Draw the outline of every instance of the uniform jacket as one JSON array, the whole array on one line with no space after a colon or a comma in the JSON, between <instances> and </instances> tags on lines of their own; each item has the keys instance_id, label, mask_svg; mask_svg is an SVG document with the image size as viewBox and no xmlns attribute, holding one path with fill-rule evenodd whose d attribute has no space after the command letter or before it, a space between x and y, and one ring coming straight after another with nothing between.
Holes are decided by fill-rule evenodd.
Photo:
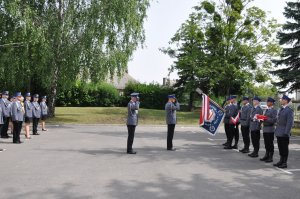
<instances>
[{"instance_id":1,"label":"uniform jacket","mask_svg":"<svg viewBox=\"0 0 300 199\"><path fill-rule=\"evenodd\" d=\"M24 104L25 110L25 117L32 118L33 114L33 105L32 104L29 100L25 100Z\"/></svg>"},{"instance_id":2,"label":"uniform jacket","mask_svg":"<svg viewBox=\"0 0 300 199\"><path fill-rule=\"evenodd\" d=\"M238 110L237 105L232 104L228 104L225 108L225 113L224 122L225 124L229 124L233 123L231 121L231 117L235 118L237 116L238 112Z\"/></svg>"},{"instance_id":3,"label":"uniform jacket","mask_svg":"<svg viewBox=\"0 0 300 199\"><path fill-rule=\"evenodd\" d=\"M48 115L48 107L46 103L47 102L42 102L40 103L41 111L42 116L44 116Z\"/></svg>"},{"instance_id":4,"label":"uniform jacket","mask_svg":"<svg viewBox=\"0 0 300 199\"><path fill-rule=\"evenodd\" d=\"M272 108L268 109L266 109L266 111L264 115L268 117L268 119L266 119L263 123L263 132L266 133L274 133L275 129L275 124L277 120L277 113L278 113L276 109Z\"/></svg>"},{"instance_id":5,"label":"uniform jacket","mask_svg":"<svg viewBox=\"0 0 300 199\"><path fill-rule=\"evenodd\" d=\"M253 107L252 107L250 115L250 131L254 131L261 130L261 122L259 120L255 119L255 115L257 114L262 115L263 113L263 111L260 106L255 107L257 108Z\"/></svg>"},{"instance_id":6,"label":"uniform jacket","mask_svg":"<svg viewBox=\"0 0 300 199\"><path fill-rule=\"evenodd\" d=\"M128 114L127 121L127 125L131 125L136 126L138 123L137 112L135 111L139 109L139 102L135 102L131 101L128 104L127 109L128 107Z\"/></svg>"},{"instance_id":7,"label":"uniform jacket","mask_svg":"<svg viewBox=\"0 0 300 199\"><path fill-rule=\"evenodd\" d=\"M275 131L275 135L278 137L290 137L291 133L290 133L292 126L293 128L294 120L294 116L293 111L290 107L286 106L288 107L282 108L280 109L278 113L277 124Z\"/></svg>"},{"instance_id":8,"label":"uniform jacket","mask_svg":"<svg viewBox=\"0 0 300 199\"><path fill-rule=\"evenodd\" d=\"M0 105L2 109L3 115L3 116L7 117L11 117L11 113L12 103L8 100L3 98L1 99L0 100Z\"/></svg>"},{"instance_id":9,"label":"uniform jacket","mask_svg":"<svg viewBox=\"0 0 300 199\"><path fill-rule=\"evenodd\" d=\"M38 102L32 102L33 108L33 118L40 118L41 116L41 108Z\"/></svg>"},{"instance_id":10,"label":"uniform jacket","mask_svg":"<svg viewBox=\"0 0 300 199\"><path fill-rule=\"evenodd\" d=\"M21 101L16 100L18 101L13 102L12 107L12 121L23 121L24 119L24 114L22 106L20 102Z\"/></svg>"},{"instance_id":11,"label":"uniform jacket","mask_svg":"<svg viewBox=\"0 0 300 199\"><path fill-rule=\"evenodd\" d=\"M253 107L249 104L244 105L241 109L241 111L240 120L241 126L249 126L250 124L250 115L252 108Z\"/></svg>"},{"instance_id":12,"label":"uniform jacket","mask_svg":"<svg viewBox=\"0 0 300 199\"><path fill-rule=\"evenodd\" d=\"M176 115L176 111L179 110L180 110L180 104L178 102L174 103L170 102L167 102L165 106L166 114L166 123L169 124L176 124L177 120Z\"/></svg>"}]
</instances>

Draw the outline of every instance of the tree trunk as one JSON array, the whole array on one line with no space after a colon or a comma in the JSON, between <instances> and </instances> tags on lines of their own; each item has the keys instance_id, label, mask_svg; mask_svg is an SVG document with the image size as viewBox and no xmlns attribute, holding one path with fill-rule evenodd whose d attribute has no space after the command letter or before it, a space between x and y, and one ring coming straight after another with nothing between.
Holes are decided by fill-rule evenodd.
<instances>
[{"instance_id":1,"label":"tree trunk","mask_svg":"<svg viewBox=\"0 0 300 199\"><path fill-rule=\"evenodd\" d=\"M48 97L49 116L50 117L54 117L55 115L55 106L57 94L58 77L58 69L57 64L53 73L53 76L50 89L50 93Z\"/></svg>"},{"instance_id":2,"label":"tree trunk","mask_svg":"<svg viewBox=\"0 0 300 199\"><path fill-rule=\"evenodd\" d=\"M188 109L189 111L193 111L193 107L194 97L194 92L190 92L189 100Z\"/></svg>"}]
</instances>

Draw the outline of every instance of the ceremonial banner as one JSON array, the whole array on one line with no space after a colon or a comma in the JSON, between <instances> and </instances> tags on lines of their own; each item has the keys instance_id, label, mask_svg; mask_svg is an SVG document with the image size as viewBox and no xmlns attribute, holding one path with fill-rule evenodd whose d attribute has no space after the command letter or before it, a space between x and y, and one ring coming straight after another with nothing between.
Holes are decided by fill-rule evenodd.
<instances>
[{"instance_id":1,"label":"ceremonial banner","mask_svg":"<svg viewBox=\"0 0 300 199\"><path fill-rule=\"evenodd\" d=\"M202 97L202 108L200 114L200 118L199 122L200 126L201 127L206 130L209 134L214 135L216 134L219 127L222 122L225 115L225 110L218 105L217 103L210 99L207 95L203 94Z\"/></svg>"}]
</instances>

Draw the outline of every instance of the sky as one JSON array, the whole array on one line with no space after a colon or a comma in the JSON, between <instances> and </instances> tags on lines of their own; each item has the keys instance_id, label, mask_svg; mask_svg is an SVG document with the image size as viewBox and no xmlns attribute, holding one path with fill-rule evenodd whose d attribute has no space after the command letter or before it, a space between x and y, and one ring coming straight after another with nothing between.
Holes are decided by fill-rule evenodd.
<instances>
[{"instance_id":1,"label":"sky","mask_svg":"<svg viewBox=\"0 0 300 199\"><path fill-rule=\"evenodd\" d=\"M189 15L193 10L192 8L198 4L201 0L152 0L151 5L148 11L148 16L144 25L146 37L146 40L144 44L144 48L138 48L134 53L128 66L129 74L141 83L150 83L154 82L162 84L163 78L168 76L169 71L168 71L174 60L173 60L159 50L159 48L168 47L168 43L173 36L182 24L188 19ZM268 12L268 16L277 19L279 23L284 23L285 19L283 13L286 0L255 0L250 4L261 8ZM175 79L178 77L176 73L172 73L170 76L171 79Z\"/></svg>"}]
</instances>

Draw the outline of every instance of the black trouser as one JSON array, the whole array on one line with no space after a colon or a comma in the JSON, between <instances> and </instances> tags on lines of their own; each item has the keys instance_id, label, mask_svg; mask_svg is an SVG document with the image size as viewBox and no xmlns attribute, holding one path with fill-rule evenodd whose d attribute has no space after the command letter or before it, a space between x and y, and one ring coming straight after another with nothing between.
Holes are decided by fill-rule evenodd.
<instances>
[{"instance_id":1,"label":"black trouser","mask_svg":"<svg viewBox=\"0 0 300 199\"><path fill-rule=\"evenodd\" d=\"M10 117L3 117L3 123L4 123L2 127L1 128L1 137L7 137L8 135L8 133L7 133L9 125Z\"/></svg>"},{"instance_id":2,"label":"black trouser","mask_svg":"<svg viewBox=\"0 0 300 199\"><path fill-rule=\"evenodd\" d=\"M227 137L227 142L228 146L231 146L235 133L236 129L235 130L235 125L233 124L225 124L225 130Z\"/></svg>"},{"instance_id":3,"label":"black trouser","mask_svg":"<svg viewBox=\"0 0 300 199\"><path fill-rule=\"evenodd\" d=\"M167 139L167 149L171 149L173 148L173 144L172 140L173 141L175 126L175 124L168 124Z\"/></svg>"},{"instance_id":4,"label":"black trouser","mask_svg":"<svg viewBox=\"0 0 300 199\"><path fill-rule=\"evenodd\" d=\"M269 133L263 133L264 141L266 152L274 152L274 132L269 132L271 133L267 132Z\"/></svg>"},{"instance_id":5,"label":"black trouser","mask_svg":"<svg viewBox=\"0 0 300 199\"><path fill-rule=\"evenodd\" d=\"M226 138L227 139L226 143L230 142L229 141L229 133L230 129L229 128L229 124L224 123L224 126Z\"/></svg>"},{"instance_id":6,"label":"black trouser","mask_svg":"<svg viewBox=\"0 0 300 199\"><path fill-rule=\"evenodd\" d=\"M238 145L239 137L239 124L236 124L235 126L234 137L235 141L235 145Z\"/></svg>"},{"instance_id":7,"label":"black trouser","mask_svg":"<svg viewBox=\"0 0 300 199\"><path fill-rule=\"evenodd\" d=\"M15 143L20 142L20 135L22 128L22 123L24 122L20 121L13 121L13 128L14 126L13 133L13 142Z\"/></svg>"},{"instance_id":8,"label":"black trouser","mask_svg":"<svg viewBox=\"0 0 300 199\"><path fill-rule=\"evenodd\" d=\"M136 126L134 125L127 125L128 131L127 147L127 152L131 152L132 151L132 147L134 139L135 130Z\"/></svg>"},{"instance_id":9,"label":"black trouser","mask_svg":"<svg viewBox=\"0 0 300 199\"><path fill-rule=\"evenodd\" d=\"M289 154L289 147L288 149L289 143L289 137L277 137L277 140L280 157L281 156L287 159Z\"/></svg>"},{"instance_id":10,"label":"black trouser","mask_svg":"<svg viewBox=\"0 0 300 199\"><path fill-rule=\"evenodd\" d=\"M36 134L37 132L38 122L39 124L39 118L32 118L33 126L33 134Z\"/></svg>"},{"instance_id":11,"label":"black trouser","mask_svg":"<svg viewBox=\"0 0 300 199\"><path fill-rule=\"evenodd\" d=\"M251 137L252 143L254 150L254 152L258 153L260 146L260 130L253 130L255 131L251 131Z\"/></svg>"},{"instance_id":12,"label":"black trouser","mask_svg":"<svg viewBox=\"0 0 300 199\"><path fill-rule=\"evenodd\" d=\"M249 132L250 134L249 126L242 126L241 124L241 129L244 145L244 149L249 149L250 143L250 137Z\"/></svg>"}]
</instances>

